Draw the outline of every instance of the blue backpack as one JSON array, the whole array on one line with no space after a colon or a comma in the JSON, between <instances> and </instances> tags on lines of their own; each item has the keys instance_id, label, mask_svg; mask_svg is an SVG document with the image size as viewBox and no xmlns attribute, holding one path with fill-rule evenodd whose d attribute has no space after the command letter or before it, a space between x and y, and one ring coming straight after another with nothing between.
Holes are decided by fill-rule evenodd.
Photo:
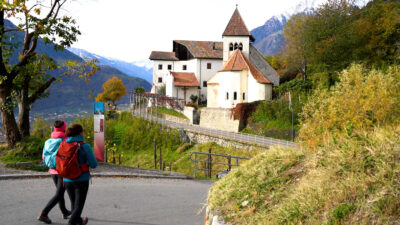
<instances>
[{"instance_id":1,"label":"blue backpack","mask_svg":"<svg viewBox=\"0 0 400 225\"><path fill-rule=\"evenodd\" d=\"M45 143L43 151L44 162L47 167L52 169L56 169L56 156L60 145L63 139L62 138L59 138L55 139L48 139Z\"/></svg>"}]
</instances>

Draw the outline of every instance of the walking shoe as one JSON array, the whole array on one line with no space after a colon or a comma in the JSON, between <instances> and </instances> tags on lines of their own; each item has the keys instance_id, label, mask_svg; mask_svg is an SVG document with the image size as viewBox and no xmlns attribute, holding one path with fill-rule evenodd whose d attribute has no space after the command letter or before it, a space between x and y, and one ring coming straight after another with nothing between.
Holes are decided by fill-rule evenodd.
<instances>
[{"instance_id":1,"label":"walking shoe","mask_svg":"<svg viewBox=\"0 0 400 225\"><path fill-rule=\"evenodd\" d=\"M68 218L72 213L72 212L67 210L67 212L62 214L62 218L64 219L68 219Z\"/></svg>"},{"instance_id":2,"label":"walking shoe","mask_svg":"<svg viewBox=\"0 0 400 225\"><path fill-rule=\"evenodd\" d=\"M38 220L47 224L51 224L52 222L49 218L48 216L42 216L42 214L41 212L38 218L37 217Z\"/></svg>"},{"instance_id":3,"label":"walking shoe","mask_svg":"<svg viewBox=\"0 0 400 225\"><path fill-rule=\"evenodd\" d=\"M86 225L88 223L88 219L89 218L86 217L82 218L82 221L81 225Z\"/></svg>"}]
</instances>

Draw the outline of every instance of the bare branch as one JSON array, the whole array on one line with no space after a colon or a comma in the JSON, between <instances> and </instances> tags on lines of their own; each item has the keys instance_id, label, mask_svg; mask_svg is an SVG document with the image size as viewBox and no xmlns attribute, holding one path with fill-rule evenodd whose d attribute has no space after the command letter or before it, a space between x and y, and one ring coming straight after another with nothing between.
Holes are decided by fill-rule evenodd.
<instances>
[{"instance_id":1,"label":"bare branch","mask_svg":"<svg viewBox=\"0 0 400 225\"><path fill-rule=\"evenodd\" d=\"M55 77L51 77L47 82L43 84L37 89L36 90L28 99L29 104L33 104L40 96L41 95L47 90L56 79Z\"/></svg>"}]
</instances>

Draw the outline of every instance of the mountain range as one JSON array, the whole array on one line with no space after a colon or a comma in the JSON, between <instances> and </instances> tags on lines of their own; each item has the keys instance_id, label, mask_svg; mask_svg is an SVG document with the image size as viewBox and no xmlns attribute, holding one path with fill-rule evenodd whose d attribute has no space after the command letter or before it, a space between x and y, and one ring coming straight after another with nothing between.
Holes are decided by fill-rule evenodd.
<instances>
[{"instance_id":1,"label":"mountain range","mask_svg":"<svg viewBox=\"0 0 400 225\"><path fill-rule=\"evenodd\" d=\"M63 77L61 83L54 83L49 89L49 97L38 100L32 107L32 112L36 113L40 112L45 117L50 114L66 112L71 113L81 111L92 111L94 99L88 97L91 95L95 96L102 91L102 84L113 76L116 76L122 80L128 92L134 90L136 87L143 86L148 92L151 87L150 83L143 79L142 78L129 76L114 67L106 65L99 65L100 70L98 71L91 77L90 82L86 82L76 77ZM67 50L59 51L54 50L54 43L46 44L41 40L39 40L36 51L40 54L45 54L52 58L58 63L68 60L74 60L82 62L83 60L81 57ZM9 36L14 38L8 39L13 43L23 43L24 37L24 33L15 31L9 34ZM10 59L10 63L13 64L18 61L18 49L16 49ZM5 26L8 29L16 28L16 26L6 19ZM125 104L129 102L129 98L127 94L119 102L119 104ZM60 71L56 70L51 72L51 74L56 77L61 75Z\"/></svg>"},{"instance_id":2,"label":"mountain range","mask_svg":"<svg viewBox=\"0 0 400 225\"><path fill-rule=\"evenodd\" d=\"M97 59L100 65L105 65L113 67L130 76L138 77L143 79L151 83L153 74L152 67L152 63L148 60L136 61L132 62L128 62L99 55L94 53L92 53L83 49L75 48L68 48L69 51L83 58Z\"/></svg>"},{"instance_id":3,"label":"mountain range","mask_svg":"<svg viewBox=\"0 0 400 225\"><path fill-rule=\"evenodd\" d=\"M267 56L270 56L280 52L285 43L284 42L283 30L289 18L283 14L279 16L274 16L267 20L263 25L256 28L251 31L251 34L255 37L255 41L253 44L260 52Z\"/></svg>"}]
</instances>

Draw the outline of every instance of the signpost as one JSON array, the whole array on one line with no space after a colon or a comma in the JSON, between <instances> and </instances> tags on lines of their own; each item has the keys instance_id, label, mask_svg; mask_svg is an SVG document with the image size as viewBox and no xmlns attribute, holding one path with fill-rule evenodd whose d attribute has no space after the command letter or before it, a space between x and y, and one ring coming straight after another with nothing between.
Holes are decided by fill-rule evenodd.
<instances>
[{"instance_id":1,"label":"signpost","mask_svg":"<svg viewBox=\"0 0 400 225\"><path fill-rule=\"evenodd\" d=\"M104 102L95 102L94 107L94 150L96 159L100 162L104 162L105 157L104 156L104 142L105 112L105 106Z\"/></svg>"}]
</instances>

